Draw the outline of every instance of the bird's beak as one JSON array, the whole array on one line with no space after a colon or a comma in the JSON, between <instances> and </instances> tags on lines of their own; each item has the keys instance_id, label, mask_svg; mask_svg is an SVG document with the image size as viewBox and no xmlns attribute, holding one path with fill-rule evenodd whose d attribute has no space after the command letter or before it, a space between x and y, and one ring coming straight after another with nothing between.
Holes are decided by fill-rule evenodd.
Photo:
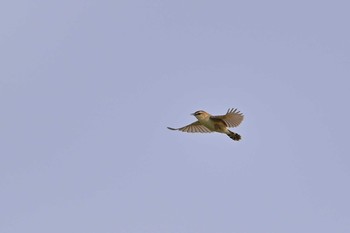
<instances>
[{"instance_id":1,"label":"bird's beak","mask_svg":"<svg viewBox=\"0 0 350 233\"><path fill-rule=\"evenodd\" d=\"M194 113L189 114L194 116L196 114Z\"/></svg>"}]
</instances>

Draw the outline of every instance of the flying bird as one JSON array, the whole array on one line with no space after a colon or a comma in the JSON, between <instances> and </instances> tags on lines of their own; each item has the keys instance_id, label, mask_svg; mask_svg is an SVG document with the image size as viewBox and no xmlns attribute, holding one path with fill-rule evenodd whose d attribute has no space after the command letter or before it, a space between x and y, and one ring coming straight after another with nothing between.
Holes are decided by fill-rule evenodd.
<instances>
[{"instance_id":1,"label":"flying bird","mask_svg":"<svg viewBox=\"0 0 350 233\"><path fill-rule=\"evenodd\" d=\"M225 115L212 116L212 115L204 111L200 110L190 115L194 115L197 119L197 121L183 127L179 128L175 128L167 127L168 129L173 130L178 130L183 132L194 133L209 133L214 132L223 133L229 136L232 140L239 141L242 137L237 133L231 131L227 128L233 127L237 127L243 120L244 116L241 112L236 109L230 108Z\"/></svg>"}]
</instances>

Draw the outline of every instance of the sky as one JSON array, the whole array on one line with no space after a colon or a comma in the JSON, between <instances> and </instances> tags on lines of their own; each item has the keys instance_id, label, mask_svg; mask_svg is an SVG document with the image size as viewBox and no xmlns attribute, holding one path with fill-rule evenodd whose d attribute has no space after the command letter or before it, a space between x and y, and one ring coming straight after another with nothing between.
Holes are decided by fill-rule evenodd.
<instances>
[{"instance_id":1,"label":"sky","mask_svg":"<svg viewBox=\"0 0 350 233\"><path fill-rule=\"evenodd\" d=\"M0 8L0 232L13 233L78 233L257 233L350 232L350 191L349 108L350 60L349 1L331 1L301 0L291 1L198 1L122 0L116 1L68 0L52 1L2 1ZM190 114L200 109L215 115L225 114L228 108L236 108L246 115L241 125L233 130L243 136L239 143L222 134L191 134L168 130L166 126L181 127L196 120Z\"/></svg>"}]
</instances>

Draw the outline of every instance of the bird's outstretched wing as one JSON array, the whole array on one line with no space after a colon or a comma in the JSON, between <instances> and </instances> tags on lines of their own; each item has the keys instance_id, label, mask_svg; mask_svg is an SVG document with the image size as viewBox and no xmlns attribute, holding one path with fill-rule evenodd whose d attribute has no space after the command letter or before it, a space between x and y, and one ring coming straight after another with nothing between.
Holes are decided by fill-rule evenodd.
<instances>
[{"instance_id":1,"label":"bird's outstretched wing","mask_svg":"<svg viewBox=\"0 0 350 233\"><path fill-rule=\"evenodd\" d=\"M196 121L186 126L179 128L175 128L167 127L168 129L173 130L178 130L183 132L194 133L211 133L212 131L210 130L199 122L200 121Z\"/></svg>"},{"instance_id":2,"label":"bird's outstretched wing","mask_svg":"<svg viewBox=\"0 0 350 233\"><path fill-rule=\"evenodd\" d=\"M236 109L235 109L231 108L233 109L228 109L227 113L224 115L215 116L211 116L211 119L215 120L219 119L223 121L227 126L228 127L237 127L243 120L244 116L241 112Z\"/></svg>"}]
</instances>

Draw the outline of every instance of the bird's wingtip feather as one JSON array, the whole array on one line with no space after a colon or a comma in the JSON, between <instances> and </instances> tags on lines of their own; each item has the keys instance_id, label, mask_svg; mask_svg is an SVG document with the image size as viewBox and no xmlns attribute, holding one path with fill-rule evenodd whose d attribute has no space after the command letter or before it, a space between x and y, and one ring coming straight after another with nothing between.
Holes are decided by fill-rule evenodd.
<instances>
[{"instance_id":1,"label":"bird's wingtip feather","mask_svg":"<svg viewBox=\"0 0 350 233\"><path fill-rule=\"evenodd\" d=\"M177 129L169 127L166 127L170 130L177 130Z\"/></svg>"}]
</instances>

